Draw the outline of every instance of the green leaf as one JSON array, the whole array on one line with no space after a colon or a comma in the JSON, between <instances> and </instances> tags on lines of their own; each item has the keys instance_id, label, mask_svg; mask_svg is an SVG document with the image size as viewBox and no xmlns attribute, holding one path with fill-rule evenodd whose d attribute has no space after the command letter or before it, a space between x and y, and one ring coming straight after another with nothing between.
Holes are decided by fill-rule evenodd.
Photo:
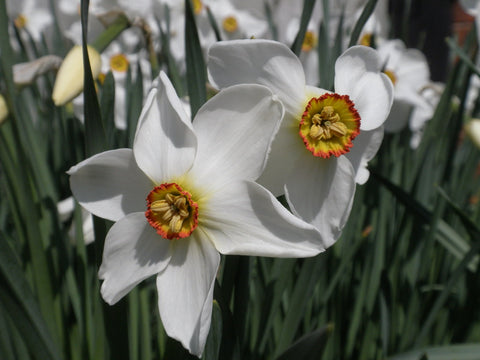
<instances>
[{"instance_id":1,"label":"green leaf","mask_svg":"<svg viewBox=\"0 0 480 360\"><path fill-rule=\"evenodd\" d=\"M460 344L458 345L452 345L433 347L424 348L407 352L389 357L387 360L419 360L423 359L434 360L480 360L480 344Z\"/></svg>"},{"instance_id":2,"label":"green leaf","mask_svg":"<svg viewBox=\"0 0 480 360\"><path fill-rule=\"evenodd\" d=\"M302 337L275 359L278 360L318 360L324 349L325 344L329 336L333 331L333 325L330 324L318 329L313 332Z\"/></svg>"},{"instance_id":3,"label":"green leaf","mask_svg":"<svg viewBox=\"0 0 480 360\"><path fill-rule=\"evenodd\" d=\"M298 56L299 56L305 36L306 32L313 10L315 4L315 0L304 0L302 14L300 20L300 27L295 39L291 46L291 50Z\"/></svg>"},{"instance_id":4,"label":"green leaf","mask_svg":"<svg viewBox=\"0 0 480 360\"><path fill-rule=\"evenodd\" d=\"M207 339L203 356L202 358L206 360L214 360L219 359L219 353L222 337L222 315L220 307L217 301L215 299L213 302L212 317L210 330Z\"/></svg>"},{"instance_id":5,"label":"green leaf","mask_svg":"<svg viewBox=\"0 0 480 360\"><path fill-rule=\"evenodd\" d=\"M0 233L0 302L19 330L32 353L38 359L61 359L60 353L53 342L49 332L41 314L37 303L24 276L21 268L14 253L7 243L4 235Z\"/></svg>"},{"instance_id":6,"label":"green leaf","mask_svg":"<svg viewBox=\"0 0 480 360\"><path fill-rule=\"evenodd\" d=\"M206 73L206 68L200 43L194 15L190 0L185 0L185 47L186 69L187 84L190 101L192 119L194 118L198 110L205 102L207 97L206 92L206 82L207 78Z\"/></svg>"},{"instance_id":7,"label":"green leaf","mask_svg":"<svg viewBox=\"0 0 480 360\"><path fill-rule=\"evenodd\" d=\"M107 142L107 137L104 125L102 119L94 82L87 50L87 35L88 13L89 0L81 0L82 41L84 72L84 106L85 128L85 136L86 156L88 157L104 151L108 149Z\"/></svg>"},{"instance_id":8,"label":"green leaf","mask_svg":"<svg viewBox=\"0 0 480 360\"><path fill-rule=\"evenodd\" d=\"M356 45L358 42L359 37L362 30L369 17L370 17L373 12L378 0L369 0L367 4L365 6L360 16L353 29L350 40L349 45L349 47Z\"/></svg>"}]
</instances>

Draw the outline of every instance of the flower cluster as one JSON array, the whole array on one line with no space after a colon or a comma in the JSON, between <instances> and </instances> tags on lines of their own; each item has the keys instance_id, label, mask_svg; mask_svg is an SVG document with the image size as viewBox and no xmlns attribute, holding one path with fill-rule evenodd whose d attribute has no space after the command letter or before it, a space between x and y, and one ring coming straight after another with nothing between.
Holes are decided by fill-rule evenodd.
<instances>
[{"instance_id":1,"label":"flower cluster","mask_svg":"<svg viewBox=\"0 0 480 360\"><path fill-rule=\"evenodd\" d=\"M191 5L196 18L200 42L207 58L209 83L216 93L198 110L193 120L163 69L152 82L154 55L166 44L159 44L158 39L167 37L174 61L184 64L184 2L144 0L141 7L123 2L92 1L89 37L100 34L97 21L108 25L112 10L123 13L114 20L125 19L125 30L110 37L108 45L97 42L87 47L92 73L100 87L107 73L112 72L115 85L114 125L121 131L126 129L126 81L138 76L144 79L145 99L137 126L132 148L121 148L99 153L73 166L68 172L73 196L89 213L114 222L106 237L99 277L102 281L101 294L107 303L114 304L145 279L156 275L159 313L167 334L176 339L193 354L202 356L210 326L214 288L222 254L279 257L312 257L325 250L337 241L349 217L357 184L368 181L367 163L376 155L383 138L383 125L397 96L394 85L405 80L394 78L381 50L362 45L348 47L335 61L332 70L333 88L318 88L319 77L312 74L312 64L318 64L318 36L315 32L323 15L316 6L298 57L286 44L298 30L299 21L289 21L284 33L277 34L282 41L269 40L272 30L258 8L224 0L192 1ZM84 67L79 23L71 4L61 0L59 10L71 21L59 22L73 46L59 69L52 96L55 106L82 103L83 75ZM284 10L274 13L275 21L281 21L291 6L286 0L268 6ZM347 7L345 14L358 18L359 7ZM331 20L335 24L341 11L332 5ZM75 115L83 119L83 109L76 106ZM212 18L217 22L219 31L213 31ZM38 23L44 31L49 21ZM287 203L278 201L283 195Z\"/></svg>"}]
</instances>

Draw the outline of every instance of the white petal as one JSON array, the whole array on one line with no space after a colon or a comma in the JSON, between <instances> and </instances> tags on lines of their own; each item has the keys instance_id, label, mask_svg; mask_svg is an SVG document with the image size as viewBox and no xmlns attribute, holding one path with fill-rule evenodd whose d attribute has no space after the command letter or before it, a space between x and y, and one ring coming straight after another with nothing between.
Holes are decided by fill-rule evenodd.
<instances>
[{"instance_id":1,"label":"white petal","mask_svg":"<svg viewBox=\"0 0 480 360\"><path fill-rule=\"evenodd\" d=\"M99 270L99 277L104 280L101 289L102 296L107 303L112 304L116 303L139 283L145 279L163 270L169 262L171 254L170 249L171 241L163 238L149 225L143 213L134 213L128 215L113 225L109 231L105 240L102 264Z\"/></svg>"},{"instance_id":2,"label":"white petal","mask_svg":"<svg viewBox=\"0 0 480 360\"><path fill-rule=\"evenodd\" d=\"M172 257L168 266L157 276L158 303L161 319L167 334L181 342L183 346L193 354L198 356L202 354L210 327L213 298L213 291L215 278L220 261L220 255L210 242L201 238L201 229L197 228L189 238L174 240L172 244Z\"/></svg>"},{"instance_id":3,"label":"white petal","mask_svg":"<svg viewBox=\"0 0 480 360\"><path fill-rule=\"evenodd\" d=\"M155 182L159 184L184 174L193 164L196 148L196 138L190 121L173 87L165 73L161 72L157 83L157 87L150 91L144 107L140 116L133 147L135 157L139 167Z\"/></svg>"},{"instance_id":4,"label":"white petal","mask_svg":"<svg viewBox=\"0 0 480 360\"><path fill-rule=\"evenodd\" d=\"M366 73L357 81L349 91L344 93L349 95L354 104L361 118L361 130L372 130L377 128L383 124L389 114L393 101L393 85L387 76L382 73L377 74L373 73Z\"/></svg>"},{"instance_id":5,"label":"white petal","mask_svg":"<svg viewBox=\"0 0 480 360\"><path fill-rule=\"evenodd\" d=\"M343 54L339 56L335 63L335 91L339 93L346 93L345 91L350 88L352 84L359 80L366 72L370 72L377 73L381 71L383 65L381 62L380 57L377 51L369 47L359 45L348 48Z\"/></svg>"},{"instance_id":6,"label":"white petal","mask_svg":"<svg viewBox=\"0 0 480 360\"><path fill-rule=\"evenodd\" d=\"M197 155L192 173L199 183L206 183L210 181L223 182L235 179L243 179L256 180L263 170L272 139L277 131L283 116L283 107L279 101L274 100L273 94L267 87L251 84L246 84L229 87L223 90L209 101L199 110L194 122L194 126L198 141Z\"/></svg>"},{"instance_id":7,"label":"white petal","mask_svg":"<svg viewBox=\"0 0 480 360\"><path fill-rule=\"evenodd\" d=\"M210 46L208 54L208 67L211 82L221 89L235 84L250 83L255 83L267 86L278 96L284 105L286 112L293 114L303 111L302 107L304 99L305 75L300 61L292 51L285 45L278 42L267 40L235 40L218 42Z\"/></svg>"},{"instance_id":8,"label":"white petal","mask_svg":"<svg viewBox=\"0 0 480 360\"><path fill-rule=\"evenodd\" d=\"M335 66L335 92L342 95L349 95L360 115L361 119L361 130L372 130L382 125L388 115L393 102L393 85L387 76L380 72L382 66L378 52L376 50L363 46L355 46L346 50L337 60Z\"/></svg>"},{"instance_id":9,"label":"white petal","mask_svg":"<svg viewBox=\"0 0 480 360\"><path fill-rule=\"evenodd\" d=\"M130 212L144 211L146 207L146 197L153 187L151 182L137 166L131 149L117 149L94 155L71 168L68 172L70 176L70 186L73 194L79 203L90 212L98 216L115 222Z\"/></svg>"},{"instance_id":10,"label":"white petal","mask_svg":"<svg viewBox=\"0 0 480 360\"><path fill-rule=\"evenodd\" d=\"M276 200L274 196L264 188L256 183L247 181L232 183L220 190L216 195L209 199L208 206L202 213L201 224L202 228L218 250L224 254L231 254L261 256L288 257L303 257L314 256L324 249L323 239L321 234L313 227L292 214Z\"/></svg>"},{"instance_id":11,"label":"white petal","mask_svg":"<svg viewBox=\"0 0 480 360\"><path fill-rule=\"evenodd\" d=\"M286 196L292 210L304 220L314 225L323 235L325 248L331 246L338 238L348 218L353 201L355 189L355 173L348 159L342 157L325 159L308 156L296 164L286 185Z\"/></svg>"},{"instance_id":12,"label":"white petal","mask_svg":"<svg viewBox=\"0 0 480 360\"><path fill-rule=\"evenodd\" d=\"M350 152L345 155L350 161L356 173L356 182L359 184L363 184L369 179L369 172L366 167L368 163L376 154L382 143L384 135L384 131L383 127L378 127L380 128L370 131L361 131L359 135L354 140L354 145Z\"/></svg>"},{"instance_id":13,"label":"white petal","mask_svg":"<svg viewBox=\"0 0 480 360\"><path fill-rule=\"evenodd\" d=\"M294 165L301 157L307 151L299 134L298 124L295 126L282 126L279 130L275 138L272 143L272 147L267 162L264 172L262 173L257 182L264 186L276 196L282 195L284 192L284 185L288 176L291 172Z\"/></svg>"}]
</instances>

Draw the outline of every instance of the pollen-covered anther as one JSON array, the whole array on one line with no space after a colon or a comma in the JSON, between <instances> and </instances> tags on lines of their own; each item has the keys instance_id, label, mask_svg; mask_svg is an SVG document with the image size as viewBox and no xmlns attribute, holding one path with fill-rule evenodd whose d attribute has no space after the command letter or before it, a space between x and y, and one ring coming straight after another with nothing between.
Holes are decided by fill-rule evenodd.
<instances>
[{"instance_id":1,"label":"pollen-covered anther","mask_svg":"<svg viewBox=\"0 0 480 360\"><path fill-rule=\"evenodd\" d=\"M348 95L326 94L318 98L312 98L308 103L303 114L300 124L300 134L307 149L315 156L327 158L332 155L339 156L347 152L353 145L352 140L359 134L360 121L360 117Z\"/></svg>"},{"instance_id":2,"label":"pollen-covered anther","mask_svg":"<svg viewBox=\"0 0 480 360\"><path fill-rule=\"evenodd\" d=\"M198 222L198 205L192 199L190 194L182 189L178 184L172 183L168 184L163 184L154 188L147 197L147 210L145 214L150 225L156 229L158 234L167 239L174 239L183 238L189 236L197 226Z\"/></svg>"}]
</instances>

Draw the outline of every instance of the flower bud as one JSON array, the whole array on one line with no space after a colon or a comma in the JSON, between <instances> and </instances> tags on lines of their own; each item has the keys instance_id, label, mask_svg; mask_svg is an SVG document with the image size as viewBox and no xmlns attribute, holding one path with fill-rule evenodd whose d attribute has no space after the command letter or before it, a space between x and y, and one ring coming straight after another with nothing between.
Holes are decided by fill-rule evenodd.
<instances>
[{"instance_id":1,"label":"flower bud","mask_svg":"<svg viewBox=\"0 0 480 360\"><path fill-rule=\"evenodd\" d=\"M480 148L480 119L473 119L466 124L465 124L464 128L466 133L475 145L479 148Z\"/></svg>"},{"instance_id":2,"label":"flower bud","mask_svg":"<svg viewBox=\"0 0 480 360\"><path fill-rule=\"evenodd\" d=\"M84 83L83 55L81 45L77 45L72 48L63 61L57 74L53 91L52 98L56 106L62 106L73 99L83 91ZM97 50L92 47L87 45L87 49L93 77L95 78L99 75L101 68L101 57Z\"/></svg>"},{"instance_id":3,"label":"flower bud","mask_svg":"<svg viewBox=\"0 0 480 360\"><path fill-rule=\"evenodd\" d=\"M2 123L7 117L9 113L8 107L4 97L1 94L0 96L0 123Z\"/></svg>"}]
</instances>

